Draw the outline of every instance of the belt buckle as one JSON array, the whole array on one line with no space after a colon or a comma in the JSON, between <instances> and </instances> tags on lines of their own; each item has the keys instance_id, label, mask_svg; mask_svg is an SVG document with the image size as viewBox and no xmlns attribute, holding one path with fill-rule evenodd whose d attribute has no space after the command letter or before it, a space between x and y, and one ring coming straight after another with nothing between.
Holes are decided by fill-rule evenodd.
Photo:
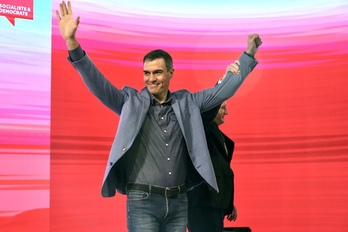
<instances>
[{"instance_id":1,"label":"belt buckle","mask_svg":"<svg viewBox=\"0 0 348 232\"><path fill-rule=\"evenodd\" d=\"M163 194L167 197L172 197L180 195L180 188L181 187L175 188L166 187L165 190L165 194Z\"/></svg>"},{"instance_id":2,"label":"belt buckle","mask_svg":"<svg viewBox=\"0 0 348 232\"><path fill-rule=\"evenodd\" d=\"M170 189L171 188L167 187L165 189L165 194L163 194L167 197L171 197L171 194L168 194L168 193Z\"/></svg>"}]
</instances>

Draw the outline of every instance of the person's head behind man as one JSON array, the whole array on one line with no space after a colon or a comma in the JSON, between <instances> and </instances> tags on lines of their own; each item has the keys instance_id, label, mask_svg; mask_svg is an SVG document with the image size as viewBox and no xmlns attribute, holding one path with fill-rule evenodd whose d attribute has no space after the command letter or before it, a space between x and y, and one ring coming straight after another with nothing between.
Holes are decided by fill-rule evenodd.
<instances>
[{"instance_id":1,"label":"person's head behind man","mask_svg":"<svg viewBox=\"0 0 348 232\"><path fill-rule=\"evenodd\" d=\"M224 123L225 122L225 118L223 117L228 114L227 107L227 103L225 100L221 105L216 116L215 115L214 121L218 126Z\"/></svg>"},{"instance_id":2,"label":"person's head behind man","mask_svg":"<svg viewBox=\"0 0 348 232\"><path fill-rule=\"evenodd\" d=\"M152 95L155 99L161 103L166 100L170 81L174 73L172 57L166 52L162 50L158 49L150 52L144 56L143 60L144 68L143 72L144 76L144 82L148 90Z\"/></svg>"}]
</instances>

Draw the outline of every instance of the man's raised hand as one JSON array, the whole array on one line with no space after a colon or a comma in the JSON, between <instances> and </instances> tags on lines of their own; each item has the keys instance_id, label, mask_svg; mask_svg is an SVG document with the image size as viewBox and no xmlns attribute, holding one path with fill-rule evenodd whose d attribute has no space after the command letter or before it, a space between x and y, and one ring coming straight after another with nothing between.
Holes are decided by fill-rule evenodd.
<instances>
[{"instance_id":1,"label":"man's raised hand","mask_svg":"<svg viewBox=\"0 0 348 232\"><path fill-rule=\"evenodd\" d=\"M79 24L80 23L80 19L79 15L74 21L72 8L70 0L69 0L66 5L65 1L63 1L59 4L60 8L60 11L56 10L56 17L59 24L61 34L64 40L66 41L68 49L71 50L75 49L78 45L78 43L75 37L76 32Z\"/></svg>"},{"instance_id":2,"label":"man's raised hand","mask_svg":"<svg viewBox=\"0 0 348 232\"><path fill-rule=\"evenodd\" d=\"M254 56L258 50L258 47L261 46L262 42L262 41L258 34L255 33L248 36L248 37L246 53L250 54L250 55Z\"/></svg>"}]
</instances>

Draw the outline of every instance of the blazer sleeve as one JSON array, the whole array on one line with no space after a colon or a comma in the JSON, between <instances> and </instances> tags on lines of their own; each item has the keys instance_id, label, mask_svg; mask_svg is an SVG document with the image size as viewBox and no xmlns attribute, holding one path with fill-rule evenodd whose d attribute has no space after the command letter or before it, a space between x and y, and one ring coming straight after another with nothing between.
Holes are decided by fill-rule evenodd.
<instances>
[{"instance_id":1,"label":"blazer sleeve","mask_svg":"<svg viewBox=\"0 0 348 232\"><path fill-rule=\"evenodd\" d=\"M78 72L82 78L83 81L92 94L94 94L98 99L101 102L106 106L115 112L119 115L121 114L122 107L128 96L127 92L118 89L107 79L104 76L98 69L86 53L83 53L83 57L81 59L73 61L69 56L68 60Z\"/></svg>"},{"instance_id":2,"label":"blazer sleeve","mask_svg":"<svg viewBox=\"0 0 348 232\"><path fill-rule=\"evenodd\" d=\"M197 106L199 107L201 112L206 112L233 96L238 89L244 81L245 79L258 63L256 60L243 53L240 57L239 60L241 64L239 69L241 70L239 74L232 74L232 72L228 72L224 78L221 83L211 88L206 89L192 94L192 101L196 102Z\"/></svg>"}]
</instances>

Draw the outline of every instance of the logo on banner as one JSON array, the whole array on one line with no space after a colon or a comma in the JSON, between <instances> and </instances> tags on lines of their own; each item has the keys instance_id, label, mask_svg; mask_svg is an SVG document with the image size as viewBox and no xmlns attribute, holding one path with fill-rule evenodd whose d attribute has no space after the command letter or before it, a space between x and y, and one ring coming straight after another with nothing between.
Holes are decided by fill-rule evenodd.
<instances>
[{"instance_id":1,"label":"logo on banner","mask_svg":"<svg viewBox=\"0 0 348 232\"><path fill-rule=\"evenodd\" d=\"M15 19L17 18L33 20L33 1L35 0L0 0L0 16L2 16L6 17L13 26L15 26Z\"/></svg>"}]
</instances>

